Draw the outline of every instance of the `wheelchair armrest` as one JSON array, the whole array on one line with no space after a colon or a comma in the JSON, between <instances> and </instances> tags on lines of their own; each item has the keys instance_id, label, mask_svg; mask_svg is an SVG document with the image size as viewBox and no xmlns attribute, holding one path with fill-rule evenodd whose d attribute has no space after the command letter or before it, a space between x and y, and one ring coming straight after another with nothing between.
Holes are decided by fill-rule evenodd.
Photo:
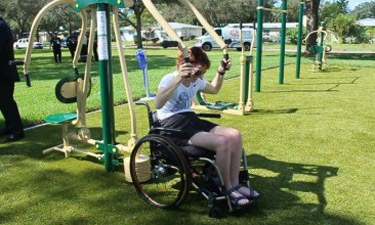
<instances>
[{"instance_id":1,"label":"wheelchair armrest","mask_svg":"<svg viewBox=\"0 0 375 225\"><path fill-rule=\"evenodd\" d=\"M197 113L197 116L201 117L212 118L221 118L221 114L213 113Z\"/></svg>"},{"instance_id":2,"label":"wheelchair armrest","mask_svg":"<svg viewBox=\"0 0 375 225\"><path fill-rule=\"evenodd\" d=\"M172 137L186 138L188 135L187 133L181 130L169 128L157 127L155 127L151 129L150 133L154 133L154 132L158 133L163 136Z\"/></svg>"},{"instance_id":3,"label":"wheelchair armrest","mask_svg":"<svg viewBox=\"0 0 375 225\"><path fill-rule=\"evenodd\" d=\"M144 105L147 109L148 112L151 112L151 109L148 103L144 101L136 101L135 104L138 105Z\"/></svg>"}]
</instances>

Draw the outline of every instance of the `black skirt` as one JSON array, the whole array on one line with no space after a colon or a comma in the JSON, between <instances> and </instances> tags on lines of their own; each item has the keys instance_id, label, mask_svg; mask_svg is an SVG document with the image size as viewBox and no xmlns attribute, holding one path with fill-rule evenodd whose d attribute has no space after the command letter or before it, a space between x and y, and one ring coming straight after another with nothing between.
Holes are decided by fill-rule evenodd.
<instances>
[{"instance_id":1,"label":"black skirt","mask_svg":"<svg viewBox=\"0 0 375 225\"><path fill-rule=\"evenodd\" d=\"M180 113L167 118L161 121L161 123L162 127L166 128L170 128L174 129L181 130L186 134L186 137L171 137L172 141L178 145L188 145L188 140L197 133L202 132L208 132L218 125L209 121L201 119L193 112L183 112L185 113Z\"/></svg>"}]
</instances>

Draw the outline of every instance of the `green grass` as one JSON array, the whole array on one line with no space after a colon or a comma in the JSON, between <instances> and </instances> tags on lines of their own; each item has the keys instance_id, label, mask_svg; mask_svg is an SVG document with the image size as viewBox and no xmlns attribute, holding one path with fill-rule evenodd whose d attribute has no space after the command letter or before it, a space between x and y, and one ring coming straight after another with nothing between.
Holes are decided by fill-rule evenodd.
<instances>
[{"instance_id":1,"label":"green grass","mask_svg":"<svg viewBox=\"0 0 375 225\"><path fill-rule=\"evenodd\" d=\"M136 193L132 185L125 182L122 172L106 173L103 166L93 159L76 154L67 159L57 152L42 156L42 150L60 143L61 127L50 125L27 131L25 140L10 144L0 144L0 223L9 224L189 224L346 224L372 224L375 220L374 197L375 121L373 116L375 92L374 67L361 67L363 61L337 59L337 66L332 64L326 72L312 72L310 63L307 59L302 67L301 79L294 79L294 64L285 68L285 85L277 85L278 69L264 70L262 80L262 92L254 94L255 112L245 117L224 115L218 123L238 128L243 134L244 144L249 161L252 185L265 196L240 217L229 216L221 220L212 219L207 216L206 201L194 192L179 209L171 210L156 209L146 204ZM47 98L42 100L32 100L38 90L43 89L43 93L52 88L62 74L53 74L52 56L45 57L42 52L39 59L46 63L38 68L40 78L33 78L33 89L25 89L23 97L30 108L32 102L39 105L38 112L47 106ZM150 65L151 76L155 76L153 89L163 73L173 68L175 50L148 50L150 60L159 63L159 69ZM117 140L125 144L129 138L130 123L126 105L115 108ZM238 101L238 78L227 80L219 95L208 96L209 101L221 100ZM101 139L101 118L98 112L88 115L88 123L94 138ZM147 133L146 113L143 107L136 107L139 137ZM141 75L134 61L128 60L132 79ZM219 51L210 53L214 61L220 59ZM270 60L270 65L277 65L278 58L276 54ZM91 149L79 143L73 143L83 148ZM18 84L16 92L20 92L22 84ZM51 113L56 108L48 108L47 113ZM143 89L137 90L140 97L143 93ZM134 50L127 50L131 56ZM116 90L122 91L120 84Z\"/></svg>"},{"instance_id":2,"label":"green grass","mask_svg":"<svg viewBox=\"0 0 375 225\"><path fill-rule=\"evenodd\" d=\"M64 77L69 76L73 76L70 55L67 50L63 51L63 63L54 63L51 50L46 49L42 50L34 50L31 63L29 68L32 84L32 88L27 88L24 82L16 83L15 98L18 104L25 126L41 123L47 115L62 112L75 112L75 104L63 104L58 101L55 96L55 86L58 81ZM157 87L161 77L175 69L175 60L177 53L177 49L147 49L148 63L149 85L151 92L157 92ZM133 96L136 100L145 95L143 84L142 72L138 67L138 63L134 56L137 49L125 49L128 70L132 87ZM114 100L116 104L124 103L126 98L120 66L117 55L117 51L114 51L115 58L113 62ZM89 111L95 110L100 108L100 86L97 63L93 61L92 68L92 90L87 102L87 107ZM208 79L212 79L222 55L220 51L216 50L208 53L212 61L212 68L206 75ZM265 53L263 64L263 68L267 68L277 66L279 56L275 53ZM240 66L238 62L241 53L235 51L230 51L233 62L233 68L229 76L239 76ZM22 59L24 56L24 50L17 50L16 59ZM294 55L287 55L286 59L286 63L291 63L295 61ZM79 64L79 70L82 75L85 64ZM20 67L19 71L22 79L22 70ZM4 125L0 124L0 128Z\"/></svg>"}]
</instances>

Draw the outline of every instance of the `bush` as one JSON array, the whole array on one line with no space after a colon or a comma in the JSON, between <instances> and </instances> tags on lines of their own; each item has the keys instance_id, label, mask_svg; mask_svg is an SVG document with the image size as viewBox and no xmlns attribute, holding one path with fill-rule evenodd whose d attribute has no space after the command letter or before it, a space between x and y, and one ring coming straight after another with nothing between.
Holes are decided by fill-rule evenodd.
<instances>
[{"instance_id":1,"label":"bush","mask_svg":"<svg viewBox=\"0 0 375 225\"><path fill-rule=\"evenodd\" d=\"M286 33L286 37L290 42L292 44L296 45L298 40L298 27L293 29L288 29ZM307 29L303 28L302 37L303 40L306 36L306 30Z\"/></svg>"},{"instance_id":2,"label":"bush","mask_svg":"<svg viewBox=\"0 0 375 225\"><path fill-rule=\"evenodd\" d=\"M368 33L367 30L361 27L360 28L359 30L358 28L358 32L356 32L355 38L355 42L358 43L370 43L372 39L372 37L369 31Z\"/></svg>"}]
</instances>

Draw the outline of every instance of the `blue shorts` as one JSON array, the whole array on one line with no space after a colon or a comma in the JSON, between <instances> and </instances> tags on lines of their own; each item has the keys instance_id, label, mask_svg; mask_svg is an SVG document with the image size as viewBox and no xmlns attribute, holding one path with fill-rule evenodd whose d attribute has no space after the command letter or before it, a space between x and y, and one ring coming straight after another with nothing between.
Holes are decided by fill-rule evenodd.
<instances>
[{"instance_id":1,"label":"blue shorts","mask_svg":"<svg viewBox=\"0 0 375 225\"><path fill-rule=\"evenodd\" d=\"M188 140L197 133L202 132L208 132L210 131L215 127L219 125L209 121L201 119L193 112L183 112L185 113L180 113L167 118L161 121L161 125L165 128L169 128L181 130L185 133L186 133L186 137L175 137L171 138L173 142L180 146L188 145Z\"/></svg>"}]
</instances>

